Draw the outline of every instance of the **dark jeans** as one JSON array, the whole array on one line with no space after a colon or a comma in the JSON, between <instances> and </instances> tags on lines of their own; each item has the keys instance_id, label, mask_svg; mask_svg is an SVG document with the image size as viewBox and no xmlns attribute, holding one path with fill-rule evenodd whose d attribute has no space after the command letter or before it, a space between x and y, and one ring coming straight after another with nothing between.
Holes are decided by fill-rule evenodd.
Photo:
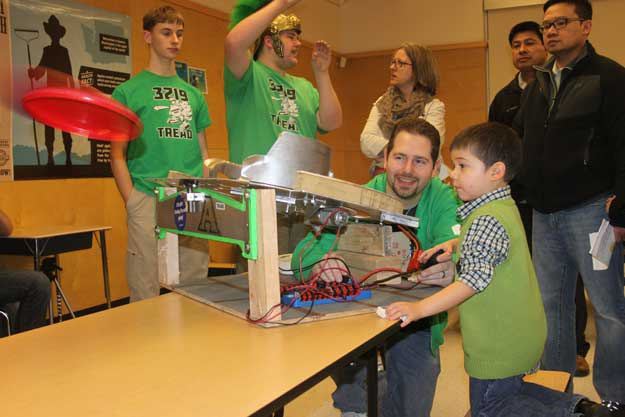
<instances>
[{"instance_id":1,"label":"dark jeans","mask_svg":"<svg viewBox=\"0 0 625 417\"><path fill-rule=\"evenodd\" d=\"M470 378L470 393L471 417L558 417L581 416L581 414L573 413L582 396L552 390L536 384L524 382L521 375L506 378L493 380L485 380Z\"/></svg>"},{"instance_id":2,"label":"dark jeans","mask_svg":"<svg viewBox=\"0 0 625 417\"><path fill-rule=\"evenodd\" d=\"M12 325L14 333L28 330L42 326L45 322L46 313L50 299L50 281L42 272L27 270L0 270L0 306L11 303L19 302L16 319Z\"/></svg>"},{"instance_id":3,"label":"dark jeans","mask_svg":"<svg viewBox=\"0 0 625 417\"><path fill-rule=\"evenodd\" d=\"M440 374L440 360L438 356L433 356L431 352L431 334L426 321L411 324L389 340L386 347L386 381L380 381L379 397L380 401L381 415L385 417L429 417L431 412L438 375ZM363 363L355 362L331 376L337 384L337 389L332 395L334 402L334 406L343 412L350 412L365 413L367 409L366 369Z\"/></svg>"}]
</instances>

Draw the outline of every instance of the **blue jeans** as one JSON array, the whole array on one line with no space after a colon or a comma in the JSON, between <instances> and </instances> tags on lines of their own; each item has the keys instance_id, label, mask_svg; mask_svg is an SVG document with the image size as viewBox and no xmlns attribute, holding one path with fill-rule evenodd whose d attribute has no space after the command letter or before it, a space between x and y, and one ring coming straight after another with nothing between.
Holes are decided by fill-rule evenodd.
<instances>
[{"instance_id":1,"label":"blue jeans","mask_svg":"<svg viewBox=\"0 0 625 417\"><path fill-rule=\"evenodd\" d=\"M536 384L524 382L521 375L494 380L482 380L470 377L470 393L471 417L560 417L581 416L581 414L574 413L575 407L583 397L576 395L555 391Z\"/></svg>"},{"instance_id":2,"label":"blue jeans","mask_svg":"<svg viewBox=\"0 0 625 417\"><path fill-rule=\"evenodd\" d=\"M19 302L19 307L17 313L17 319L13 326L13 331L17 332L29 330L41 326L45 323L45 318L50 298L50 280L42 273L38 271L28 270L0 270L0 306L11 303Z\"/></svg>"},{"instance_id":3,"label":"blue jeans","mask_svg":"<svg viewBox=\"0 0 625 417\"><path fill-rule=\"evenodd\" d=\"M596 232L605 216L605 196L576 207L545 215L534 210L533 223L533 258L545 308L548 327L547 341L542 360L542 369L559 370L574 373L576 350L575 317L575 303L576 279L579 272L594 308L597 333L596 350L593 369L593 380L595 388L602 399L625 403L625 314L625 307L623 267L623 243L616 244L607 270L597 271L593 269L592 257L589 253L589 233Z\"/></svg>"},{"instance_id":4,"label":"blue jeans","mask_svg":"<svg viewBox=\"0 0 625 417\"><path fill-rule=\"evenodd\" d=\"M422 322L409 326L388 341L386 351L386 390L381 389L382 394L381 405L381 415L387 417L426 417L430 416L438 376L440 372L440 361L438 356L434 357L431 352L431 337L429 329ZM339 374L332 376L337 384L337 389L333 394L334 406L344 412L350 411L361 413L367 412L366 369L364 364L356 362L342 370Z\"/></svg>"}]
</instances>

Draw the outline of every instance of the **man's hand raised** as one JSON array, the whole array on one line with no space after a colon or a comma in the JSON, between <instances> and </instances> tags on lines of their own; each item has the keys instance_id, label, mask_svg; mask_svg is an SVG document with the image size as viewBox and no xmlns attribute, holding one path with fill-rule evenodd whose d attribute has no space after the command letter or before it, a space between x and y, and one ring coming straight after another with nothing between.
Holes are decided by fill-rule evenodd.
<instances>
[{"instance_id":1,"label":"man's hand raised","mask_svg":"<svg viewBox=\"0 0 625 417\"><path fill-rule=\"evenodd\" d=\"M313 71L318 72L327 72L331 63L331 59L332 55L330 45L324 41L316 41L313 47L312 60Z\"/></svg>"}]
</instances>

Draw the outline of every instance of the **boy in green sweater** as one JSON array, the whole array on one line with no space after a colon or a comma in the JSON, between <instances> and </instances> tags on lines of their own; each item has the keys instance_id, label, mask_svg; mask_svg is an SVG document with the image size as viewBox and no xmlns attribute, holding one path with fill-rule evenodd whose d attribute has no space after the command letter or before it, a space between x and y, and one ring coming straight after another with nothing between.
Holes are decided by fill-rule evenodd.
<instances>
[{"instance_id":1,"label":"boy in green sweater","mask_svg":"<svg viewBox=\"0 0 625 417\"><path fill-rule=\"evenodd\" d=\"M453 257L456 262L455 282L434 295L418 302L398 302L387 306L387 317L392 320L402 319L402 328L416 320L459 306L466 370L470 377L470 397L472 417L515 416L605 416L622 415L599 404L593 403L578 395L559 392L523 381L523 375L534 370L541 357L546 339L546 321L542 301L518 209L511 197L509 183L520 167L521 140L509 127L496 123L486 123L467 128L457 136L451 146L451 154L454 165L451 177L459 198L465 202L458 210L458 216L462 222L459 244ZM449 260L453 254L438 256L438 260Z\"/></svg>"}]
</instances>

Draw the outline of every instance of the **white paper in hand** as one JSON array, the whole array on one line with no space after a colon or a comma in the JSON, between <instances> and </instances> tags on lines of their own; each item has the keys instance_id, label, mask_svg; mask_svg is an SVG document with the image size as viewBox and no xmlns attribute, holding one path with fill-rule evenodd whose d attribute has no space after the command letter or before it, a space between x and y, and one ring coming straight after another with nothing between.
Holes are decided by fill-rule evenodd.
<instances>
[{"instance_id":1,"label":"white paper in hand","mask_svg":"<svg viewBox=\"0 0 625 417\"><path fill-rule=\"evenodd\" d=\"M595 270L607 269L615 246L615 239L613 227L605 220L603 220L598 231L599 232L589 234L590 242L590 253L593 258L593 265ZM595 262L595 260L599 262L602 267L598 268Z\"/></svg>"}]
</instances>

